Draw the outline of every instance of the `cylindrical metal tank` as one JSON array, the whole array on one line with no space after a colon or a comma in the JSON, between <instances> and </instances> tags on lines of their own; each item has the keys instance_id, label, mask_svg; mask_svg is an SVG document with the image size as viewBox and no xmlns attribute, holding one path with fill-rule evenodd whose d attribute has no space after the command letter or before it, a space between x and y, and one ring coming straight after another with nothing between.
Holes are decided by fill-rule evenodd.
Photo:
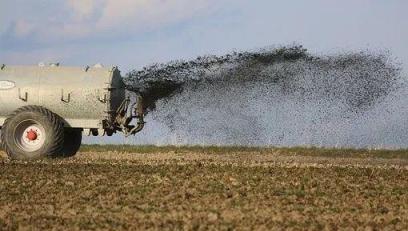
<instances>
[{"instance_id":1,"label":"cylindrical metal tank","mask_svg":"<svg viewBox=\"0 0 408 231\"><path fill-rule=\"evenodd\" d=\"M0 128L9 114L21 107L29 105L35 105L42 106L59 115L64 121L66 127L81 128L104 128L105 123L113 122L116 111L125 98L125 88L119 70L115 67L110 68L96 67L63 67L58 65L44 66L13 66L1 65L0 72Z\"/></svg>"}]
</instances>

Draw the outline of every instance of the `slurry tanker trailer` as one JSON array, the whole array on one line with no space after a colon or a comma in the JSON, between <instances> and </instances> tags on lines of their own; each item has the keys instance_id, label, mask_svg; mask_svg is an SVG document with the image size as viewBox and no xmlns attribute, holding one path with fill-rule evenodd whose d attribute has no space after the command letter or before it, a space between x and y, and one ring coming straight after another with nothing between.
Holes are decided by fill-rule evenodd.
<instances>
[{"instance_id":1,"label":"slurry tanker trailer","mask_svg":"<svg viewBox=\"0 0 408 231\"><path fill-rule=\"evenodd\" d=\"M105 68L100 65L81 67L63 67L58 64L31 66L10 66L0 64L0 122L1 146L11 159L35 159L47 157L72 156L77 152L81 144L82 134L86 135L101 136L105 135L110 136L117 132L121 132L126 136L133 135L142 130L144 126L142 96L128 97L120 72L117 67ZM137 119L137 123L131 124L133 119Z\"/></svg>"}]
</instances>

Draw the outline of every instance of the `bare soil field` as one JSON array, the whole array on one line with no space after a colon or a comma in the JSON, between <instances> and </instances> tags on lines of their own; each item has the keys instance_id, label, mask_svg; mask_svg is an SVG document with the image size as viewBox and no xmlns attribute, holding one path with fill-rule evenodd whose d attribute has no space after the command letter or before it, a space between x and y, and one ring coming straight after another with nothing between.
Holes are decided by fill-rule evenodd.
<instances>
[{"instance_id":1,"label":"bare soil field","mask_svg":"<svg viewBox=\"0 0 408 231\"><path fill-rule=\"evenodd\" d=\"M91 146L84 146L78 155L69 159L42 160L31 162L9 160L0 151L0 163L2 172L0 176L0 230L128 230L145 229L226 230L339 229L383 230L408 230L408 152L404 150L382 151L303 148L254 148L232 147L227 148L211 147Z\"/></svg>"}]
</instances>

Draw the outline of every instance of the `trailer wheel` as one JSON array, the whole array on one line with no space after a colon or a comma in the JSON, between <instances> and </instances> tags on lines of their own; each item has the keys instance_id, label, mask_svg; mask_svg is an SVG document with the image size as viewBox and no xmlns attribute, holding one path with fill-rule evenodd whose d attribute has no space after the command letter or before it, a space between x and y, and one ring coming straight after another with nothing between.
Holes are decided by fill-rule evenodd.
<instances>
[{"instance_id":1,"label":"trailer wheel","mask_svg":"<svg viewBox=\"0 0 408 231\"><path fill-rule=\"evenodd\" d=\"M66 128L64 131L64 143L63 148L61 154L62 152L63 157L70 157L75 155L78 151L81 145L82 137L82 129L78 129Z\"/></svg>"},{"instance_id":2,"label":"trailer wheel","mask_svg":"<svg viewBox=\"0 0 408 231\"><path fill-rule=\"evenodd\" d=\"M39 106L26 106L17 110L8 117L4 122L1 134L1 139L3 144L3 148L11 159L37 159L45 157L54 157L58 155L63 147L64 137L63 121L58 116L47 109Z\"/></svg>"}]
</instances>

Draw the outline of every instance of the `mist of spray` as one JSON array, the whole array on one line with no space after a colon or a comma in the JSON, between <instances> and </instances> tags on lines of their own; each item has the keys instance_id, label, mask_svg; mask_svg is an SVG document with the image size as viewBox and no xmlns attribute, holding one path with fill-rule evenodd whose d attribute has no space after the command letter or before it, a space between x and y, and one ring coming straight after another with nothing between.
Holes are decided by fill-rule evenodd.
<instances>
[{"instance_id":1,"label":"mist of spray","mask_svg":"<svg viewBox=\"0 0 408 231\"><path fill-rule=\"evenodd\" d=\"M164 64L157 64L138 70L131 71L125 78L127 88L142 95L145 100L145 107L148 113L147 118L154 121L155 126L143 132L141 142L158 144L217 145L297 146L301 145L355 147L397 147L407 142L402 122L404 117L403 96L406 92L405 82L401 75L401 71L387 52L354 52L323 56L310 55L302 46L292 46L248 52L236 52L223 56L205 56L189 61L175 61Z\"/></svg>"}]
</instances>

